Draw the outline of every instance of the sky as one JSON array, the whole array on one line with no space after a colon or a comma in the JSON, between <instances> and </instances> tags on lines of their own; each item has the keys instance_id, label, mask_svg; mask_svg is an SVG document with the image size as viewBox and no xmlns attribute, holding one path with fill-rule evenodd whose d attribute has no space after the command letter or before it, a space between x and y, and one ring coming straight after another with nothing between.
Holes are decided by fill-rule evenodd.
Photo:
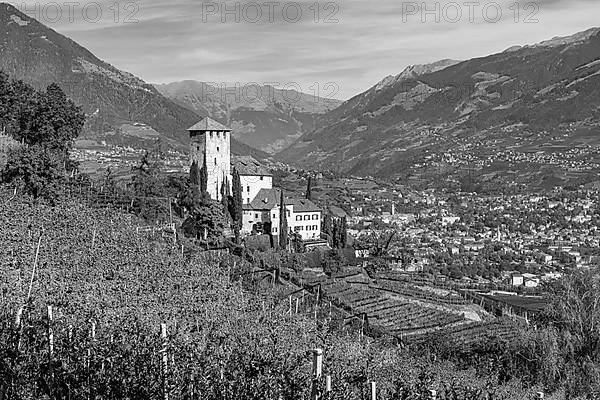
<instances>
[{"instance_id":1,"label":"sky","mask_svg":"<svg viewBox=\"0 0 600 400\"><path fill-rule=\"evenodd\" d=\"M157 0L129 1L103 0L78 2L69 0L53 2L9 1L16 7L87 48L100 58L120 69L130 72L151 83L165 83L184 80L198 80L229 88L250 82L297 90L325 97L345 100L366 90L388 75L396 75L409 65L429 63L446 58L464 60L500 52L515 45L532 44L558 36L566 36L599 25L600 0L539 0L535 2L511 0L479 1L469 0L447 1L360 0L328 1L311 0L285 1L266 0L246 1Z\"/></svg>"}]
</instances>

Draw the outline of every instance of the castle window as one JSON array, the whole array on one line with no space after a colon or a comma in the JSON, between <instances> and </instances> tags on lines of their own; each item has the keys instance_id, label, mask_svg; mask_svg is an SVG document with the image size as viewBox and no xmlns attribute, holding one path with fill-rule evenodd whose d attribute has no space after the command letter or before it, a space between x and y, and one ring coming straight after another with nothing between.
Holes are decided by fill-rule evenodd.
<instances>
[{"instance_id":1,"label":"castle window","mask_svg":"<svg viewBox=\"0 0 600 400\"><path fill-rule=\"evenodd\" d=\"M247 204L251 203L250 202L250 198L247 198Z\"/></svg>"},{"instance_id":2,"label":"castle window","mask_svg":"<svg viewBox=\"0 0 600 400\"><path fill-rule=\"evenodd\" d=\"M196 146L198 151L200 150L200 146L198 145Z\"/></svg>"},{"instance_id":3,"label":"castle window","mask_svg":"<svg viewBox=\"0 0 600 400\"><path fill-rule=\"evenodd\" d=\"M250 192L250 186L247 186L247 192Z\"/></svg>"},{"instance_id":4,"label":"castle window","mask_svg":"<svg viewBox=\"0 0 600 400\"><path fill-rule=\"evenodd\" d=\"M214 164L217 165L217 158L214 159Z\"/></svg>"},{"instance_id":5,"label":"castle window","mask_svg":"<svg viewBox=\"0 0 600 400\"><path fill-rule=\"evenodd\" d=\"M309 215L305 215L307 216L304 216L304 220L310 220L310 216Z\"/></svg>"},{"instance_id":6,"label":"castle window","mask_svg":"<svg viewBox=\"0 0 600 400\"><path fill-rule=\"evenodd\" d=\"M260 180L262 181L263 180L263 176L260 176Z\"/></svg>"},{"instance_id":7,"label":"castle window","mask_svg":"<svg viewBox=\"0 0 600 400\"><path fill-rule=\"evenodd\" d=\"M210 135L211 140L213 137L213 133L211 130Z\"/></svg>"},{"instance_id":8,"label":"castle window","mask_svg":"<svg viewBox=\"0 0 600 400\"><path fill-rule=\"evenodd\" d=\"M302 220L302 216L298 215L296 217L296 221L301 221Z\"/></svg>"},{"instance_id":9,"label":"castle window","mask_svg":"<svg viewBox=\"0 0 600 400\"><path fill-rule=\"evenodd\" d=\"M219 147L217 145L217 152L219 152Z\"/></svg>"},{"instance_id":10,"label":"castle window","mask_svg":"<svg viewBox=\"0 0 600 400\"><path fill-rule=\"evenodd\" d=\"M255 214L255 218L257 219L258 218L258 214L256 212Z\"/></svg>"}]
</instances>

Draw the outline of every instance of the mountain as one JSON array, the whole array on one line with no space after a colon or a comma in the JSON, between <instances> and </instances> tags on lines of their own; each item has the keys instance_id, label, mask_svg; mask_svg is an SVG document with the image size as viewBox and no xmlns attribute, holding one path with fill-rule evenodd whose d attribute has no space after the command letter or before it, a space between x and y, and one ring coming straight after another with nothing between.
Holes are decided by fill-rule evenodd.
<instances>
[{"instance_id":1,"label":"mountain","mask_svg":"<svg viewBox=\"0 0 600 400\"><path fill-rule=\"evenodd\" d=\"M589 173L596 165L594 152L600 143L600 28L594 28L569 37L557 38L534 45L511 48L501 53L456 63L448 60L417 68L411 67L397 77L389 77L321 118L322 126L303 136L287 149L276 155L280 160L306 168L329 169L350 174L394 177L435 182L442 178L450 180L460 179L460 172L475 171L483 181L511 175L508 183L528 180L535 182L541 179L562 183Z\"/></svg>"},{"instance_id":2,"label":"mountain","mask_svg":"<svg viewBox=\"0 0 600 400\"><path fill-rule=\"evenodd\" d=\"M82 107L88 118L83 136L112 144L119 144L143 147L153 142L159 137L174 148L187 151L188 134L185 130L204 116L173 102L162 95L151 85L131 74L120 70L96 57L91 52L70 39L60 34L21 12L10 4L0 3L0 68L16 79L21 79L38 89L44 89L52 82L59 84L66 94ZM260 158L265 155L233 140L231 149L238 154L252 154Z\"/></svg>"},{"instance_id":3,"label":"mountain","mask_svg":"<svg viewBox=\"0 0 600 400\"><path fill-rule=\"evenodd\" d=\"M292 90L284 90L265 85L250 84L246 85L224 85L218 87L202 82L188 80L155 86L159 92L181 105L204 115L208 115L234 128L234 137L243 143L269 153L273 153L284 149L305 133L314 130L319 116L333 110L343 102L338 100L322 98Z\"/></svg>"}]
</instances>

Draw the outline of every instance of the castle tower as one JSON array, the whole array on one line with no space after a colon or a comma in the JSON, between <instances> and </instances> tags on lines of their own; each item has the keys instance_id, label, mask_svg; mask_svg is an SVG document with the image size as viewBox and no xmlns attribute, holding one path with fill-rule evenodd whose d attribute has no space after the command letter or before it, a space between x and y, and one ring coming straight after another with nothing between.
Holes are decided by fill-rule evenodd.
<instances>
[{"instance_id":1,"label":"castle tower","mask_svg":"<svg viewBox=\"0 0 600 400\"><path fill-rule=\"evenodd\" d=\"M190 136L190 166L195 160L201 169L204 162L204 157L206 157L207 173L207 190L213 200L220 200L220 192L225 177L231 183L230 171L231 167L230 144L231 129L208 117L207 117L188 129Z\"/></svg>"}]
</instances>

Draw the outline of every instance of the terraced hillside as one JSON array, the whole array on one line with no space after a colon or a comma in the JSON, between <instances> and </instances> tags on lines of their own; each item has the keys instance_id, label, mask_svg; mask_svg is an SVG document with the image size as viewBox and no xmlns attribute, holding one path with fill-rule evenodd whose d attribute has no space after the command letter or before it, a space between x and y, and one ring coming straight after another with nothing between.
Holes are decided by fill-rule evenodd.
<instances>
[{"instance_id":1,"label":"terraced hillside","mask_svg":"<svg viewBox=\"0 0 600 400\"><path fill-rule=\"evenodd\" d=\"M409 343L417 343L441 335L451 342L460 345L470 345L494 337L510 339L515 325L511 322L497 320L480 307L465 300L457 293L408 283L393 279L389 275L377 276L373 279L363 271L347 275L339 275L326 280L317 280L324 295L340 307L345 309L355 315L363 316L370 327L398 338Z\"/></svg>"}]
</instances>

